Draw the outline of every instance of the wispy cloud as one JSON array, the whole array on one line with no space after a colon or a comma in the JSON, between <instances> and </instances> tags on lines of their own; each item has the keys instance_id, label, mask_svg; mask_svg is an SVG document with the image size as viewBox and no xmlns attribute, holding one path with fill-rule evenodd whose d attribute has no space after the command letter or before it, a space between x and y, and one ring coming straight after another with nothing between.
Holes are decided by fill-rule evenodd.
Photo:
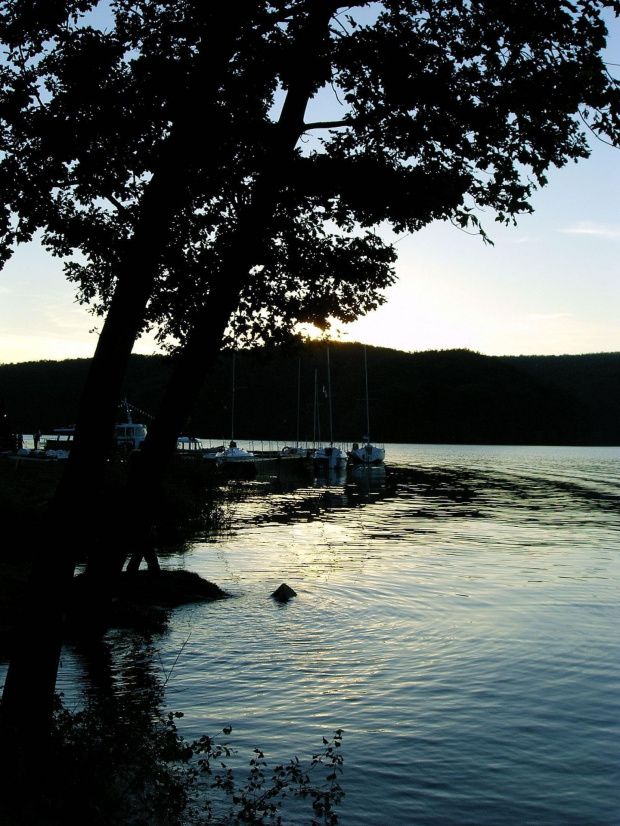
<instances>
[{"instance_id":1,"label":"wispy cloud","mask_svg":"<svg viewBox=\"0 0 620 826\"><path fill-rule=\"evenodd\" d=\"M581 223L577 225L559 230L561 232L566 234L583 235L588 235L611 239L620 239L620 227L590 223Z\"/></svg>"},{"instance_id":2,"label":"wispy cloud","mask_svg":"<svg viewBox=\"0 0 620 826\"><path fill-rule=\"evenodd\" d=\"M556 321L574 318L574 314L567 312L558 312L556 313L550 313L542 314L532 313L527 316L528 320L538 323Z\"/></svg>"}]
</instances>

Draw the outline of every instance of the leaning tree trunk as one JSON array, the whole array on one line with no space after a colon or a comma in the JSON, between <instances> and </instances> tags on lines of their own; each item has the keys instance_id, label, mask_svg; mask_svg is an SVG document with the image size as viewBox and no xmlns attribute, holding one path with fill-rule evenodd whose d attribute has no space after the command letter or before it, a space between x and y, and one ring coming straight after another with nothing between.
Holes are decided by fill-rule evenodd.
<instances>
[{"instance_id":1,"label":"leaning tree trunk","mask_svg":"<svg viewBox=\"0 0 620 826\"><path fill-rule=\"evenodd\" d=\"M234 21L225 9L196 2L196 6L209 30L202 41L197 69L177 101L178 117L162 149L157 167L142 199L133 234L117 273L117 285L85 383L76 425L75 443L52 505L49 520L54 543L41 541L36 553L16 637L14 641L0 709L0 735L6 740L0 752L6 756L18 742L34 742L48 731L65 620L77 558L91 550L89 543L94 521L105 516L97 513L97 501L127 366L156 279L160 259L176 214L187 204L195 167L203 162L204 146L194 127L196 100L205 100L206 115L211 105L214 122L219 115L218 93L236 47L238 35L255 10L251 0L238 1Z\"/></svg>"},{"instance_id":2,"label":"leaning tree trunk","mask_svg":"<svg viewBox=\"0 0 620 826\"><path fill-rule=\"evenodd\" d=\"M133 554L132 569L137 567L157 513L156 506L167 466L175 451L177 439L220 352L226 327L238 305L240 295L247 284L252 267L260 260L261 250L269 239L271 227L282 187L289 180L287 161L293 161L295 147L304 129L304 114L314 88L317 55L329 30L329 22L335 8L333 0L322 0L314 4L305 28L300 32L296 52L299 69L288 90L282 110L262 172L256 183L249 203L241 214L236 228L222 257L222 263L213 281L207 304L195 322L183 348L177 357L174 370L163 400L152 423L130 476L127 499L138 504L139 518L123 520L116 543L119 553L114 557L108 556L101 566L112 565L109 580L118 575L127 557Z\"/></svg>"},{"instance_id":3,"label":"leaning tree trunk","mask_svg":"<svg viewBox=\"0 0 620 826\"><path fill-rule=\"evenodd\" d=\"M75 442L50 510L48 537L37 537L31 572L13 646L2 699L1 714L2 734L12 730L25 738L36 738L45 729L50 717L62 639L62 629L68 606L76 561L90 550L89 544L93 529L104 516L98 510L100 490L126 368L150 293L150 287L157 269L158 255L145 223L158 219L154 185L152 195L143 206L141 227L137 231L125 257L117 288L92 361L83 393L76 429ZM132 278L137 269L141 277Z\"/></svg>"}]
</instances>

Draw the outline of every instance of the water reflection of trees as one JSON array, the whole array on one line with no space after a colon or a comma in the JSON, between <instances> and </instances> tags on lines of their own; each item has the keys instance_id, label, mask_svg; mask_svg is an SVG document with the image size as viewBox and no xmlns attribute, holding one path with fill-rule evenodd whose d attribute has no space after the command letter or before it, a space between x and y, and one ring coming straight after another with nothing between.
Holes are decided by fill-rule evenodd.
<instances>
[{"instance_id":1,"label":"water reflection of trees","mask_svg":"<svg viewBox=\"0 0 620 826\"><path fill-rule=\"evenodd\" d=\"M550 473L545 475L532 466L528 469L518 470L500 466L493 468L459 467L400 467L391 469L390 475L398 496L408 496L436 503L435 515L439 516L443 508L452 506L450 510L452 516L484 516L487 508L553 509L557 507L564 507L570 502L586 510L601 511L616 510L618 498L614 480L610 490L603 490L599 481L595 488L588 480L559 478Z\"/></svg>"},{"instance_id":2,"label":"water reflection of trees","mask_svg":"<svg viewBox=\"0 0 620 826\"><path fill-rule=\"evenodd\" d=\"M559 497L574 496L594 507L609 507L606 499L579 485L551 479L519 477L500 467L496 472L489 469L454 467L407 467L383 465L347 468L345 472L333 471L327 476L310 478L288 474L284 476L259 477L254 480L233 480L209 492L209 504L216 509L217 517L205 523L208 529L193 533L193 539L215 538L235 530L271 524L294 524L329 518L340 513L375 505L386 506L385 518L393 521L401 515L434 521L450 518L484 518L489 511L498 507L515 508L537 508L544 502L550 507ZM178 545L170 549L178 553Z\"/></svg>"},{"instance_id":3,"label":"water reflection of trees","mask_svg":"<svg viewBox=\"0 0 620 826\"><path fill-rule=\"evenodd\" d=\"M267 523L284 523L303 522L322 517L335 510L359 508L374 502L392 497L393 493L386 468L384 466L330 471L328 475L316 476L311 479L271 477L229 486L227 496L233 513L232 522L236 525L261 525Z\"/></svg>"},{"instance_id":4,"label":"water reflection of trees","mask_svg":"<svg viewBox=\"0 0 620 826\"><path fill-rule=\"evenodd\" d=\"M423 518L438 519L447 516L479 516L475 505L480 487L472 476L449 469L400 467L381 465L365 467L350 467L340 476L337 471L329 477L315 477L311 485L274 478L240 486L232 493L232 525L241 526L302 522L325 518L339 511L359 509L374 505L386 505L398 501L398 506ZM386 508L386 518L393 518L393 513Z\"/></svg>"},{"instance_id":5,"label":"water reflection of trees","mask_svg":"<svg viewBox=\"0 0 620 826\"><path fill-rule=\"evenodd\" d=\"M155 665L151 646L136 634L125 636L124 654L120 662L115 647L107 640L98 640L76 646L75 655L84 676L82 685L71 692L73 696L57 698L47 763L26 795L14 795L19 804L19 823L50 823L83 822L99 826L115 823L136 823L167 824L178 823L187 805L190 777L184 769L185 745L177 733L174 716L163 712L164 683Z\"/></svg>"},{"instance_id":6,"label":"water reflection of trees","mask_svg":"<svg viewBox=\"0 0 620 826\"><path fill-rule=\"evenodd\" d=\"M189 743L179 734L176 722L182 715L164 710L164 694L177 660L166 670L152 642L140 635L124 633L120 638L76 645L75 655L84 673L82 701L74 697L73 710L59 702L54 715L54 761L27 807L34 817L24 822L87 822L96 826L112 823L186 824L197 823L227 824L251 822L258 826L282 822L281 813L289 811L297 822L325 814L324 822L336 822L334 810L343 796L339 781L342 770L341 730L334 733L305 764L296 758L270 769L261 751L254 749L247 761L225 742L232 729L223 729L224 741L207 735Z\"/></svg>"},{"instance_id":7,"label":"water reflection of trees","mask_svg":"<svg viewBox=\"0 0 620 826\"><path fill-rule=\"evenodd\" d=\"M506 467L423 466L410 467L389 465L353 468L322 477L287 474L282 476L257 477L253 480L229 480L227 484L210 488L205 499L205 510L213 509L215 515L206 519L193 531L189 531L188 544L181 546L177 543L162 548L162 555L181 553L196 541L209 541L244 530L271 525L290 525L344 517L345 513L372 507L375 527L396 530L402 517L413 518L418 531L421 522L439 522L449 519L483 519L501 509L540 512L540 519L546 514L550 518L571 500L587 511L604 510L617 506L617 498L594 490L580 482L541 476L519 474Z\"/></svg>"},{"instance_id":8,"label":"water reflection of trees","mask_svg":"<svg viewBox=\"0 0 620 826\"><path fill-rule=\"evenodd\" d=\"M378 505L385 505L398 499L400 504L410 499L409 508L417 509L422 517L439 518L450 508L460 515L472 514L470 504L474 497L474 486L459 473L436 469L426 470L379 465L353 467L332 471L328 475L308 477L294 475L259 477L253 480L230 480L209 493L209 502L217 509L218 519L211 520L209 532L197 531L193 537L193 541L219 537L242 528L272 524L293 524L328 518L333 514ZM183 549L177 545L170 547L170 552L177 553Z\"/></svg>"}]
</instances>

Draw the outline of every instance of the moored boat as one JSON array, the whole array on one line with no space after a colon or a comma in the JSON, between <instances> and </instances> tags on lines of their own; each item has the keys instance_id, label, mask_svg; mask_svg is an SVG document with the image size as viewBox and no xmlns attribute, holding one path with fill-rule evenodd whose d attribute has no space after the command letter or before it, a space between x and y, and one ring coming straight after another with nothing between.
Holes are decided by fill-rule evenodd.
<instances>
[{"instance_id":1,"label":"moored boat","mask_svg":"<svg viewBox=\"0 0 620 826\"><path fill-rule=\"evenodd\" d=\"M49 462L62 460L66 460L69 455L69 451L62 449L39 449L19 448L15 453L8 454L8 458L30 462L36 461L41 462Z\"/></svg>"},{"instance_id":2,"label":"moored boat","mask_svg":"<svg viewBox=\"0 0 620 826\"><path fill-rule=\"evenodd\" d=\"M37 433L28 438L36 447L30 448L24 445L24 435L18 434L16 449L9 453L4 453L8 458L33 462L49 462L67 459L72 445L75 428L71 426L54 430L53 435L46 436L41 449L39 446L41 434Z\"/></svg>"},{"instance_id":3,"label":"moored boat","mask_svg":"<svg viewBox=\"0 0 620 826\"><path fill-rule=\"evenodd\" d=\"M383 463L385 456L385 449L376 446L371 443L366 435L361 445L354 443L352 449L349 453L349 460L352 464L373 465L377 465Z\"/></svg>"},{"instance_id":4,"label":"moored boat","mask_svg":"<svg viewBox=\"0 0 620 826\"><path fill-rule=\"evenodd\" d=\"M334 444L333 439L332 405L331 390L331 376L329 354L329 348L327 348L328 399L329 411L330 445L319 448L314 455L315 466L318 471L339 469L346 466L347 462L347 454Z\"/></svg>"},{"instance_id":5,"label":"moored boat","mask_svg":"<svg viewBox=\"0 0 620 826\"><path fill-rule=\"evenodd\" d=\"M252 475L256 474L255 458L253 453L238 446L234 439L235 392L236 388L235 381L235 353L233 350L232 359L232 383L231 406L231 439L227 448L223 446L214 453L208 452L204 458L214 461L217 467L223 469L234 470L235 475Z\"/></svg>"},{"instance_id":6,"label":"moored boat","mask_svg":"<svg viewBox=\"0 0 620 826\"><path fill-rule=\"evenodd\" d=\"M214 452L205 452L202 457L213 465L212 466L227 477L238 478L253 478L256 474L257 470L255 462L256 458L253 453L237 446L235 441L231 440L228 447L224 447L223 445Z\"/></svg>"},{"instance_id":7,"label":"moored boat","mask_svg":"<svg viewBox=\"0 0 620 826\"><path fill-rule=\"evenodd\" d=\"M326 468L331 470L345 467L347 463L347 454L335 445L331 444L317 450L314 456L314 462L318 469Z\"/></svg>"},{"instance_id":8,"label":"moored boat","mask_svg":"<svg viewBox=\"0 0 620 826\"><path fill-rule=\"evenodd\" d=\"M349 453L349 460L351 464L372 465L379 465L385 460L385 449L372 444L369 435L364 435L362 439L362 444L354 443L352 449ZM366 399L367 434L370 434L370 422L368 380L367 355L366 347L364 346L365 389Z\"/></svg>"},{"instance_id":9,"label":"moored boat","mask_svg":"<svg viewBox=\"0 0 620 826\"><path fill-rule=\"evenodd\" d=\"M255 458L253 453L237 446L235 441L231 439L229 446L218 451L213 456L217 465L219 466L227 464L255 463Z\"/></svg>"},{"instance_id":10,"label":"moored boat","mask_svg":"<svg viewBox=\"0 0 620 826\"><path fill-rule=\"evenodd\" d=\"M177 438L177 454L184 456L190 456L194 457L204 455L208 450L199 438L182 436Z\"/></svg>"},{"instance_id":11,"label":"moored boat","mask_svg":"<svg viewBox=\"0 0 620 826\"><path fill-rule=\"evenodd\" d=\"M142 423L133 422L132 409L125 398L122 405L125 411L125 421L116 424L114 435L114 443L118 447L129 452L140 448L146 437L147 433L147 426Z\"/></svg>"}]
</instances>

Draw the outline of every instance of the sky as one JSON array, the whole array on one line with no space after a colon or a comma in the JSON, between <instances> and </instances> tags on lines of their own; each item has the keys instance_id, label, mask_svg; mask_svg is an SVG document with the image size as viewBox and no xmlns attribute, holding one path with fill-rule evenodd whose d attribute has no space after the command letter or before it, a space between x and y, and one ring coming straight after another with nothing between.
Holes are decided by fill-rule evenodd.
<instances>
[{"instance_id":1,"label":"sky","mask_svg":"<svg viewBox=\"0 0 620 826\"><path fill-rule=\"evenodd\" d=\"M549 173L549 185L536 193L532 201L535 213L519 217L517 228L496 224L492 214L479 216L494 246L449 224L437 222L415 234L398 239L397 283L386 291L386 304L352 324L338 326L332 331L342 339L407 351L466 348L488 355L554 355L620 351L620 151L593 139L591 158ZM61 261L52 257L35 241L19 248L0 274L0 363L91 357L96 346L97 328L102 323L76 302L73 286L64 279ZM620 23L612 23L607 59L620 66ZM133 352L148 354L159 352L152 338L146 337L137 342Z\"/></svg>"}]
</instances>

